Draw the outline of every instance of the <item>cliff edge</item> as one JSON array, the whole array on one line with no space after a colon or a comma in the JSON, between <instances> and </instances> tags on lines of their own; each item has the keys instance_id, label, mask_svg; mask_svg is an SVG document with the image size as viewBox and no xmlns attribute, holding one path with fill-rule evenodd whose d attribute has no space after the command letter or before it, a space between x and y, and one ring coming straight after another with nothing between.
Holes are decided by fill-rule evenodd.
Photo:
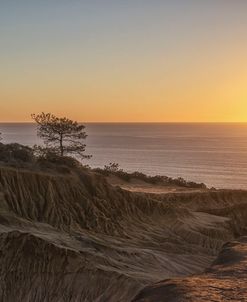
<instances>
[{"instance_id":1,"label":"cliff edge","mask_svg":"<svg viewBox=\"0 0 247 302\"><path fill-rule=\"evenodd\" d=\"M67 301L99 302L103 301L114 302L129 302L145 287L167 278L181 277L200 273L213 262L225 241L232 240L245 232L247 217L247 191L212 191L171 194L148 194L129 192L120 188L111 186L101 175L89 171L79 170L64 174L56 172L40 172L29 169L20 169L8 167L0 167L0 293L1 301L50 302Z\"/></svg>"}]
</instances>

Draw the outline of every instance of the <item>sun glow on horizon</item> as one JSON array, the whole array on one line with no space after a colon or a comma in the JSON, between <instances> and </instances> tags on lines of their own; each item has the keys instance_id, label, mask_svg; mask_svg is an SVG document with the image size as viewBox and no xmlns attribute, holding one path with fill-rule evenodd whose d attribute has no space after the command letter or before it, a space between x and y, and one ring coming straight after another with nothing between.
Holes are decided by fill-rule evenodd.
<instances>
[{"instance_id":1,"label":"sun glow on horizon","mask_svg":"<svg viewBox=\"0 0 247 302\"><path fill-rule=\"evenodd\" d=\"M144 0L135 2L127 0L122 4L112 1L104 5L100 2L74 1L58 4L53 1L38 4L25 0L21 3L15 0L10 3L1 4L0 19L1 48L0 53L1 66L0 75L0 122L19 121L30 121L30 113L44 111L86 122L247 122L247 43L246 39L247 21L246 14L247 2L236 1L229 3L223 0L198 3L192 0L168 2L159 0L152 2Z\"/></svg>"}]
</instances>

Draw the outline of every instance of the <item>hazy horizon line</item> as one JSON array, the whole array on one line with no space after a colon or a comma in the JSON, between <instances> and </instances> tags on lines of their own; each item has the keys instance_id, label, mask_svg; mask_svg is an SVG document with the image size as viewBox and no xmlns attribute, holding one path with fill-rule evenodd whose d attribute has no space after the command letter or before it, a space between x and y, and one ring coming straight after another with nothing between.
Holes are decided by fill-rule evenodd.
<instances>
[{"instance_id":1,"label":"hazy horizon line","mask_svg":"<svg viewBox=\"0 0 247 302\"><path fill-rule=\"evenodd\" d=\"M197 121L193 122L194 121L176 121L172 122L168 121L169 122L163 121L108 121L78 121L78 123L91 124L247 124L247 120L246 122L240 121L205 121L201 122ZM0 121L0 124L36 124L35 122L31 121Z\"/></svg>"}]
</instances>

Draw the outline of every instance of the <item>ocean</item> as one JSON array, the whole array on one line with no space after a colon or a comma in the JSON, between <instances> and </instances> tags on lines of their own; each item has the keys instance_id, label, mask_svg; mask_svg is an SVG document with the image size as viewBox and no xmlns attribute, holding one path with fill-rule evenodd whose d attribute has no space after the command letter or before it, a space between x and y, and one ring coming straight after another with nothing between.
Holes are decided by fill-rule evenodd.
<instances>
[{"instance_id":1,"label":"ocean","mask_svg":"<svg viewBox=\"0 0 247 302\"><path fill-rule=\"evenodd\" d=\"M86 153L93 155L90 160L84 162L92 167L102 167L110 162L116 162L120 164L120 167L129 172L136 171L140 171L150 175L166 175L172 177L182 177L190 181L202 182L211 187L224 188L247 189L247 124L212 124L202 123L195 124L157 123L85 123L87 135L86 144L87 144ZM36 134L36 127L34 124L14 123L1 123L0 128L5 143L16 142L31 146L40 142Z\"/></svg>"}]
</instances>

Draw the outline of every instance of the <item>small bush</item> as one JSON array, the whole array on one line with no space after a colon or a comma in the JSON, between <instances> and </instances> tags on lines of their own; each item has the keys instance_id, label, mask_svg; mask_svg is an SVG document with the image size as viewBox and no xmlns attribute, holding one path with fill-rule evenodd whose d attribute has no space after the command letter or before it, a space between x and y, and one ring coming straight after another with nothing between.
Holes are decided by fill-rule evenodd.
<instances>
[{"instance_id":1,"label":"small bush","mask_svg":"<svg viewBox=\"0 0 247 302\"><path fill-rule=\"evenodd\" d=\"M115 173L121 171L119 167L119 164L114 162L112 163L111 161L109 164L104 166L104 170L107 172L111 173Z\"/></svg>"},{"instance_id":2,"label":"small bush","mask_svg":"<svg viewBox=\"0 0 247 302\"><path fill-rule=\"evenodd\" d=\"M115 163L111 163L108 165L104 166L104 169L98 168L92 170L105 176L114 175L125 181L129 182L130 180L134 178L152 184L157 184L167 186L172 185L189 188L198 188L205 189L207 188L205 184L201 183L197 183L189 181L187 181L181 177L177 178L173 178L165 176L158 175L154 176L149 176L141 172L136 171L131 173L129 173L120 169L119 164Z\"/></svg>"},{"instance_id":3,"label":"small bush","mask_svg":"<svg viewBox=\"0 0 247 302\"><path fill-rule=\"evenodd\" d=\"M64 157L53 154L47 154L47 156L37 158L37 164L42 168L54 169L55 170L62 173L67 173L71 172L71 169L75 169L76 168L81 167L81 164L75 159L71 157Z\"/></svg>"},{"instance_id":4,"label":"small bush","mask_svg":"<svg viewBox=\"0 0 247 302\"><path fill-rule=\"evenodd\" d=\"M23 145L15 143L11 144L2 144L1 142L0 147L0 161L6 163L31 163L35 161L35 155L34 157L33 149L27 146L23 146Z\"/></svg>"}]
</instances>

